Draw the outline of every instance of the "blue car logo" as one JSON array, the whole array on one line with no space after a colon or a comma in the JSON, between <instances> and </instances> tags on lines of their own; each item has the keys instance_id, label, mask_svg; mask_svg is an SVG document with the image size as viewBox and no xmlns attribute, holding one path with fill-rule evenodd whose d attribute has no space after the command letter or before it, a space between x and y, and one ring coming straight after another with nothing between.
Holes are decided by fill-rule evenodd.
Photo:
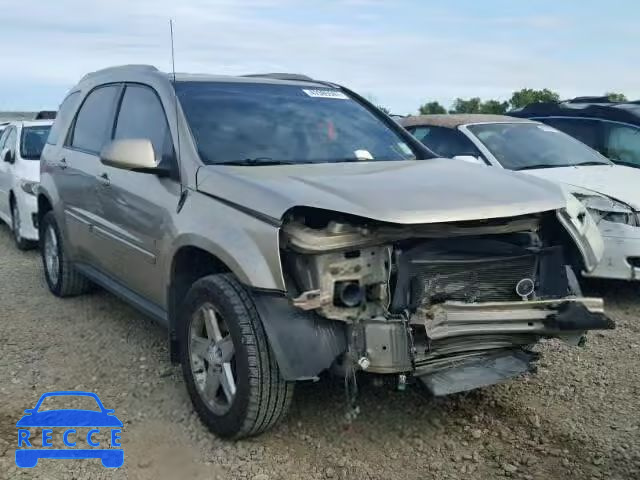
<instances>
[{"instance_id":1,"label":"blue car logo","mask_svg":"<svg viewBox=\"0 0 640 480\"><path fill-rule=\"evenodd\" d=\"M105 408L96 393L76 391L60 391L43 394L33 409L24 410L26 414L17 422L18 432L18 447L15 454L16 466L23 468L34 468L40 458L63 459L76 459L99 458L103 466L109 468L117 468L123 465L124 459L124 453L120 443L122 423L114 414L114 410ZM46 398L59 396L82 397L90 397L94 399L100 410L64 409L38 411ZM110 429L110 448L100 448L100 444L94 437L101 432L100 428ZM65 428L62 438L65 448L53 448L52 439L52 428ZM96 448L75 448L80 439L78 432L73 428L92 427L86 434L86 445ZM38 444L39 440L29 429L35 427L42 428L41 449Z\"/></svg>"}]
</instances>

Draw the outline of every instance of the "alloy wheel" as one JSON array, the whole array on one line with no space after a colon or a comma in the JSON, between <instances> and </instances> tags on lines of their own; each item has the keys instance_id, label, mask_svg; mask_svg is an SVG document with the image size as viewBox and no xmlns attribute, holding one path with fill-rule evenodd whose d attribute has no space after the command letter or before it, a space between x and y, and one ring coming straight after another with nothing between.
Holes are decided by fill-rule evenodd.
<instances>
[{"instance_id":1,"label":"alloy wheel","mask_svg":"<svg viewBox=\"0 0 640 480\"><path fill-rule=\"evenodd\" d=\"M45 235L44 246L44 253L46 272L52 284L57 285L59 274L60 261L57 237L56 233L52 225L48 225Z\"/></svg>"},{"instance_id":2,"label":"alloy wheel","mask_svg":"<svg viewBox=\"0 0 640 480\"><path fill-rule=\"evenodd\" d=\"M236 394L235 351L234 345L225 321L215 307L209 303L205 303L195 312L191 323L189 343L189 355L192 373L198 393L215 415L225 415L231 408Z\"/></svg>"}]
</instances>

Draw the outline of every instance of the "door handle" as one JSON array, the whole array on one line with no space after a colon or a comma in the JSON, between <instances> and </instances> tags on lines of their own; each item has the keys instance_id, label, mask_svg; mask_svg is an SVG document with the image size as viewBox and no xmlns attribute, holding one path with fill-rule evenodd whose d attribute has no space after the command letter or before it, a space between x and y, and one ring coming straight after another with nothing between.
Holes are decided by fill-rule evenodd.
<instances>
[{"instance_id":1,"label":"door handle","mask_svg":"<svg viewBox=\"0 0 640 480\"><path fill-rule=\"evenodd\" d=\"M98 174L97 178L99 182L102 186L106 187L110 186L110 180L107 173L103 173L99 175Z\"/></svg>"},{"instance_id":2,"label":"door handle","mask_svg":"<svg viewBox=\"0 0 640 480\"><path fill-rule=\"evenodd\" d=\"M58 164L58 167L62 169L66 169L68 166L67 162L65 158L61 158Z\"/></svg>"}]
</instances>

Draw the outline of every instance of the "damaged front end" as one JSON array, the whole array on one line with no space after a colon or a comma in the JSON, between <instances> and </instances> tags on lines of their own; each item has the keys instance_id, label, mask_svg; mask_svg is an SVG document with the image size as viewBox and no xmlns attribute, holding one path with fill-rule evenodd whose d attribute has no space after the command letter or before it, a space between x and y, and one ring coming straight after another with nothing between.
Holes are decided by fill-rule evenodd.
<instances>
[{"instance_id":1,"label":"damaged front end","mask_svg":"<svg viewBox=\"0 0 640 480\"><path fill-rule=\"evenodd\" d=\"M375 373L419 377L435 395L448 394L496 383L529 371L537 355L531 349L540 339L555 337L577 345L587 330L615 328L613 322L605 316L601 299L581 298L574 271L592 269L593 258L588 245L579 245L579 224L572 231L567 228L566 212L553 211L511 218L432 224L408 225L389 224L318 209L296 208L287 215L281 231L281 254L289 301L300 315L317 323L317 340L329 343L334 367L357 368ZM327 368L319 352L313 369Z\"/></svg>"}]
</instances>

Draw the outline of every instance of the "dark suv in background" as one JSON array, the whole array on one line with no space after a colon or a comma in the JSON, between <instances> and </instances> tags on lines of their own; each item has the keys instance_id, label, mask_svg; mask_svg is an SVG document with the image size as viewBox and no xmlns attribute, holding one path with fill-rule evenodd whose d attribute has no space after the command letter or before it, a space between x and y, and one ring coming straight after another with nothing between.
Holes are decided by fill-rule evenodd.
<instances>
[{"instance_id":1,"label":"dark suv in background","mask_svg":"<svg viewBox=\"0 0 640 480\"><path fill-rule=\"evenodd\" d=\"M557 103L536 103L519 110L509 112L508 115L536 120L546 123L576 138L607 157L615 163L632 167L640 168L640 101L630 102L612 102L606 97L579 97L574 99Z\"/></svg>"}]
</instances>

